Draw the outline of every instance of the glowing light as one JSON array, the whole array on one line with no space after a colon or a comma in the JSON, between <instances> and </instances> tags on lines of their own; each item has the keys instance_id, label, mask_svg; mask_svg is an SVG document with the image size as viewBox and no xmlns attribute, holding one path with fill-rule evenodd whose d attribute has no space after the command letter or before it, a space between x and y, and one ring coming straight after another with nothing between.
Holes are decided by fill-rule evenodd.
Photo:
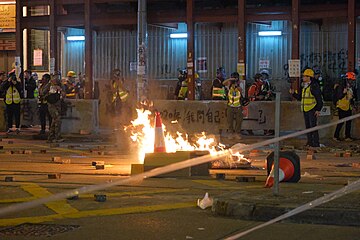
<instances>
[{"instance_id":1,"label":"glowing light","mask_svg":"<svg viewBox=\"0 0 360 240\"><path fill-rule=\"evenodd\" d=\"M85 40L85 36L67 36L67 40L70 41L84 41Z\"/></svg>"},{"instance_id":2,"label":"glowing light","mask_svg":"<svg viewBox=\"0 0 360 240\"><path fill-rule=\"evenodd\" d=\"M186 33L171 33L170 36L170 38L175 39L183 38L187 38L188 34Z\"/></svg>"},{"instance_id":3,"label":"glowing light","mask_svg":"<svg viewBox=\"0 0 360 240\"><path fill-rule=\"evenodd\" d=\"M280 31L262 31L258 32L258 35L261 36L281 36L282 34L282 32Z\"/></svg>"}]
</instances>

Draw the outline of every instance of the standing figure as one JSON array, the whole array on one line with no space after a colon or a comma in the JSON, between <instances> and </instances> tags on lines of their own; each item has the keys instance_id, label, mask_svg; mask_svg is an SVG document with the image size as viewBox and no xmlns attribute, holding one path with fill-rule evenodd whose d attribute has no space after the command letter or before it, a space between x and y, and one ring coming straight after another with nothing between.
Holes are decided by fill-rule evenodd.
<instances>
[{"instance_id":1,"label":"standing figure","mask_svg":"<svg viewBox=\"0 0 360 240\"><path fill-rule=\"evenodd\" d=\"M297 93L292 89L290 89L290 93L292 94L295 99L301 100L301 111L303 112L305 123L306 129L316 127L317 125L317 120L320 115L320 112L323 106L323 102L320 88L317 82L314 78L314 71L308 67L303 73L303 78L302 89L301 93ZM313 131L307 134L307 146L312 147L320 147L318 131Z\"/></svg>"},{"instance_id":2,"label":"standing figure","mask_svg":"<svg viewBox=\"0 0 360 240\"><path fill-rule=\"evenodd\" d=\"M240 133L241 135L241 127L243 119L242 106L241 101L242 97L240 85L239 74L235 72L231 74L231 78L228 79L223 82L224 85L228 87L228 97L227 110L228 132L231 137L239 140L240 139L241 139Z\"/></svg>"},{"instance_id":3,"label":"standing figure","mask_svg":"<svg viewBox=\"0 0 360 240\"><path fill-rule=\"evenodd\" d=\"M336 107L338 111L339 120L340 119L348 117L352 115L352 110L354 103L354 96L353 85L356 81L356 77L354 72L347 72L344 79L338 84L334 85L334 102L336 103ZM345 141L353 141L353 138L351 136L351 120L346 121L345 130ZM337 124L333 139L336 141L340 141L340 133L342 126L343 128L344 122Z\"/></svg>"},{"instance_id":4,"label":"standing figure","mask_svg":"<svg viewBox=\"0 0 360 240\"><path fill-rule=\"evenodd\" d=\"M225 69L223 67L219 67L216 71L216 78L213 80L212 85L212 99L215 100L225 100L226 98L226 92L223 83L226 77Z\"/></svg>"},{"instance_id":5,"label":"standing figure","mask_svg":"<svg viewBox=\"0 0 360 240\"><path fill-rule=\"evenodd\" d=\"M45 98L48 104L48 109L52 120L49 133L48 140L47 142L62 142L65 140L61 138L61 103L62 99L64 99L66 95L64 88L61 83L61 78L59 73L55 72L51 77L51 81L47 84L50 86L44 88L48 89L48 92L45 93Z\"/></svg>"},{"instance_id":6,"label":"standing figure","mask_svg":"<svg viewBox=\"0 0 360 240\"><path fill-rule=\"evenodd\" d=\"M1 87L2 84L8 80L7 77L6 73L4 71L0 71L0 98L5 98L5 92Z\"/></svg>"},{"instance_id":7,"label":"standing figure","mask_svg":"<svg viewBox=\"0 0 360 240\"><path fill-rule=\"evenodd\" d=\"M67 78L64 83L64 87L66 94L66 98L73 99L77 98L76 97L76 89L75 85L76 72L72 71L68 71L67 76Z\"/></svg>"},{"instance_id":8,"label":"standing figure","mask_svg":"<svg viewBox=\"0 0 360 240\"><path fill-rule=\"evenodd\" d=\"M256 73L254 77L254 81L252 85L249 87L248 92L248 97L250 101L259 101L264 99L264 92L262 91L263 81L263 77L260 73ZM251 129L247 130L247 131L249 135L254 135L253 131Z\"/></svg>"},{"instance_id":9,"label":"standing figure","mask_svg":"<svg viewBox=\"0 0 360 240\"><path fill-rule=\"evenodd\" d=\"M52 119L49 112L47 100L45 98L46 94L48 94L50 85L49 83L50 81L50 75L48 74L44 74L40 82L39 89L38 103L39 115L40 122L41 126L40 135L45 134L46 124L46 119L48 119L49 123L49 130L51 125Z\"/></svg>"},{"instance_id":10,"label":"standing figure","mask_svg":"<svg viewBox=\"0 0 360 240\"><path fill-rule=\"evenodd\" d=\"M261 95L265 96L264 97L264 101L273 101L275 98L275 89L272 85L270 81L270 74L268 70L264 69L259 73L262 75L263 84L261 88ZM264 135L271 136L269 135L274 135L275 131L272 129L266 130L268 129L264 130Z\"/></svg>"},{"instance_id":11,"label":"standing figure","mask_svg":"<svg viewBox=\"0 0 360 240\"><path fill-rule=\"evenodd\" d=\"M185 69L183 70L179 70L178 80L175 92L176 96L175 96L177 100L186 100L188 96L188 85L187 74L187 70Z\"/></svg>"},{"instance_id":12,"label":"standing figure","mask_svg":"<svg viewBox=\"0 0 360 240\"><path fill-rule=\"evenodd\" d=\"M24 94L26 99L34 99L35 97L34 95L36 87L36 80L33 78L32 73L30 70L25 70L24 73L24 78L25 94Z\"/></svg>"},{"instance_id":13,"label":"standing figure","mask_svg":"<svg viewBox=\"0 0 360 240\"><path fill-rule=\"evenodd\" d=\"M20 107L22 88L20 81L17 81L17 77L16 77L15 73L14 73L9 76L9 77L7 81L3 81L1 85L1 89L5 92L5 99L7 122L7 133L8 133L12 132L13 118L14 116L15 118L16 133L20 134Z\"/></svg>"},{"instance_id":14,"label":"standing figure","mask_svg":"<svg viewBox=\"0 0 360 240\"><path fill-rule=\"evenodd\" d=\"M129 94L127 90L125 89L124 84L124 79L121 74L121 70L118 69L114 69L113 72L111 81L111 85L112 99L111 101L112 105L115 115L121 114L123 104L128 100Z\"/></svg>"}]
</instances>

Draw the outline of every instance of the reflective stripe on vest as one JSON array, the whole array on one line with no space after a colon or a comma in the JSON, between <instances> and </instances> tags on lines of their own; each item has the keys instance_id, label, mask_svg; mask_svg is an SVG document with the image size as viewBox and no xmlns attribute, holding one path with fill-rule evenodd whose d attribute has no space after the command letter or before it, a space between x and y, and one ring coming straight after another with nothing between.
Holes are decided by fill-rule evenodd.
<instances>
[{"instance_id":1,"label":"reflective stripe on vest","mask_svg":"<svg viewBox=\"0 0 360 240\"><path fill-rule=\"evenodd\" d=\"M350 104L350 100L353 98L353 94L352 89L349 88L347 91L347 94L341 99L337 101L336 107L341 109L342 110L346 111L351 110L352 110L352 108Z\"/></svg>"},{"instance_id":2,"label":"reflective stripe on vest","mask_svg":"<svg viewBox=\"0 0 360 240\"><path fill-rule=\"evenodd\" d=\"M187 96L188 86L187 81L184 80L181 85L181 87L179 91L178 97L181 98L185 99Z\"/></svg>"},{"instance_id":3,"label":"reflective stripe on vest","mask_svg":"<svg viewBox=\"0 0 360 240\"><path fill-rule=\"evenodd\" d=\"M212 97L217 97L224 98L225 96L225 90L226 89L222 88L213 87L212 93Z\"/></svg>"},{"instance_id":4,"label":"reflective stripe on vest","mask_svg":"<svg viewBox=\"0 0 360 240\"><path fill-rule=\"evenodd\" d=\"M301 105L301 109L303 112L307 112L313 109L316 105L316 100L312 93L311 92L310 86L303 88L302 93Z\"/></svg>"},{"instance_id":5,"label":"reflective stripe on vest","mask_svg":"<svg viewBox=\"0 0 360 240\"><path fill-rule=\"evenodd\" d=\"M16 104L20 103L20 95L18 91L15 87L11 86L7 89L6 96L6 101L5 99L6 104L10 104L14 103Z\"/></svg>"},{"instance_id":6,"label":"reflective stripe on vest","mask_svg":"<svg viewBox=\"0 0 360 240\"><path fill-rule=\"evenodd\" d=\"M238 89L230 88L228 95L228 106L234 107L238 107L241 106L241 102L240 101L241 95L239 90Z\"/></svg>"}]
</instances>

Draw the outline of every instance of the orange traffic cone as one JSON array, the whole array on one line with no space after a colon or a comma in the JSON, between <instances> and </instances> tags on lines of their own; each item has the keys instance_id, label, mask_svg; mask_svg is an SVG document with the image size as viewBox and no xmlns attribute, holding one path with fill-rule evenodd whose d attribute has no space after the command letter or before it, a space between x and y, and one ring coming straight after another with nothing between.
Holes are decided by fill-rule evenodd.
<instances>
[{"instance_id":1,"label":"orange traffic cone","mask_svg":"<svg viewBox=\"0 0 360 240\"><path fill-rule=\"evenodd\" d=\"M155 135L154 148L154 152L166 152L166 150L164 136L161 117L159 112L155 112Z\"/></svg>"}]
</instances>

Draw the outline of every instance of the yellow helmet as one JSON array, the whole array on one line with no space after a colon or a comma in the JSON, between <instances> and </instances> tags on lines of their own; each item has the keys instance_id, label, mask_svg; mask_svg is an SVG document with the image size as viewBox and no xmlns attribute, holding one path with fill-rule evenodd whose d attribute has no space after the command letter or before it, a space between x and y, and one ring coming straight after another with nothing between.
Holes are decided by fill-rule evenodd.
<instances>
[{"instance_id":1,"label":"yellow helmet","mask_svg":"<svg viewBox=\"0 0 360 240\"><path fill-rule=\"evenodd\" d=\"M308 69L305 70L303 74L303 76L305 76L312 77L313 79L314 75L314 71L313 70L308 68Z\"/></svg>"},{"instance_id":2,"label":"yellow helmet","mask_svg":"<svg viewBox=\"0 0 360 240\"><path fill-rule=\"evenodd\" d=\"M76 77L76 73L73 71L68 71L67 76L68 77Z\"/></svg>"}]
</instances>

